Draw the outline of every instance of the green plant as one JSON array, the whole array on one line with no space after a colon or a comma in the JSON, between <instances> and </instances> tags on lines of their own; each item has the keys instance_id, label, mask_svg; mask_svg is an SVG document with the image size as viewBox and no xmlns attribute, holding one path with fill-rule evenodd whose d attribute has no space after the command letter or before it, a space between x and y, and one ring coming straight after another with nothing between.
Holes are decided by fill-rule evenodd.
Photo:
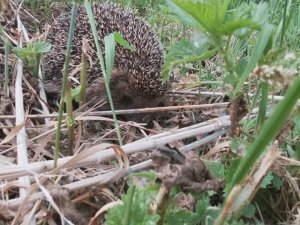
<instances>
[{"instance_id":1,"label":"green plant","mask_svg":"<svg viewBox=\"0 0 300 225\"><path fill-rule=\"evenodd\" d=\"M33 72L33 73L37 78L38 76L38 72L42 55L43 54L49 51L51 47L51 44L47 42L42 41L38 41L36 42L31 42L26 45L27 46L23 48L21 47L15 47L13 48L13 52L21 59L26 63Z\"/></svg>"},{"instance_id":2,"label":"green plant","mask_svg":"<svg viewBox=\"0 0 300 225\"><path fill-rule=\"evenodd\" d=\"M249 172L254 170L259 157L265 152L269 144L273 142L287 120L292 115L292 110L299 98L300 78L297 70L298 60L283 61L289 53L285 48L286 35L293 24L295 26L292 18L299 15L293 10L289 11L293 5L299 8L299 2L286 1L282 2L278 1L269 2L253 1L233 1L210 0L204 1L186 1L174 0L167 3L184 24L192 26L198 35L196 40L183 40L171 47L167 56L164 71L165 78L167 78L170 71L178 65L218 57L218 63L222 65L224 72L220 78L227 87L228 93L233 102L243 96L245 91L253 87L256 93L254 99L248 99L252 109L258 104L258 118L247 118L244 122L244 126L250 134L256 135L254 140L248 139L243 135L232 140L232 148L237 150L241 148L246 150L243 158L233 165L232 171L227 179L226 194L231 193L234 187L241 187ZM267 112L269 106L269 95L275 91L285 93L283 101L279 102L266 120ZM233 222L231 215L227 215L225 219L220 217L217 224L225 223L229 221ZM288 87L283 84L289 79L293 80ZM292 78L287 78L290 70L294 70ZM259 76L255 76L261 68L263 72ZM271 73L265 72L264 68L270 69ZM276 73L277 69L282 72ZM241 222L235 221L237 224Z\"/></svg>"},{"instance_id":3,"label":"green plant","mask_svg":"<svg viewBox=\"0 0 300 225\"><path fill-rule=\"evenodd\" d=\"M149 213L148 209L151 199L154 199L154 194L145 190L139 189L132 184L127 191L127 195L123 194L122 197L123 204L122 204L111 209L106 215L106 224L110 225L119 224L124 225L135 224L146 225L151 224L155 225L159 219L159 215Z\"/></svg>"}]
</instances>

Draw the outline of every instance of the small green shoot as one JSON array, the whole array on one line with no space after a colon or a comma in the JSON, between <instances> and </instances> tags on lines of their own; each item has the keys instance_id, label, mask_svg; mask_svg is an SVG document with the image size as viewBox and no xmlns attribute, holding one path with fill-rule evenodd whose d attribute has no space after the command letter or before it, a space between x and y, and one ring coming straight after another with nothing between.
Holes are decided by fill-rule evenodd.
<instances>
[{"instance_id":1,"label":"small green shoot","mask_svg":"<svg viewBox=\"0 0 300 225\"><path fill-rule=\"evenodd\" d=\"M37 41L39 42L34 42L28 43L26 47L24 48L17 47L13 48L14 53L24 62L27 64L28 64L29 68L33 70L33 74L37 77L38 77L38 73L42 54L46 53L50 50L51 46L51 44L47 42L41 41Z\"/></svg>"}]
</instances>

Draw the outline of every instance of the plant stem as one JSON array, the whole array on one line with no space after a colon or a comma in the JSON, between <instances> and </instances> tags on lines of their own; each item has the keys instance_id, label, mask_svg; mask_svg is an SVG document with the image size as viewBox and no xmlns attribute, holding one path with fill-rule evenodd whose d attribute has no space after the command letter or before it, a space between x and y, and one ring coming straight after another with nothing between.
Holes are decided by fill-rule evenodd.
<instances>
[{"instance_id":1,"label":"plant stem","mask_svg":"<svg viewBox=\"0 0 300 225\"><path fill-rule=\"evenodd\" d=\"M8 89L8 81L9 65L9 42L7 38L5 36L4 40L5 50L5 70L4 87L5 93L7 93Z\"/></svg>"},{"instance_id":2,"label":"plant stem","mask_svg":"<svg viewBox=\"0 0 300 225\"><path fill-rule=\"evenodd\" d=\"M70 62L70 58L72 43L73 36L74 32L76 15L78 7L78 3L73 3L71 14L71 19L67 45L66 56L64 67L63 81L62 85L62 89L59 108L57 125L56 136L55 144L54 159L54 168L58 167L57 166L57 163L60 145L61 132L62 116L64 108L64 103L66 87L68 72L68 70Z\"/></svg>"}]
</instances>

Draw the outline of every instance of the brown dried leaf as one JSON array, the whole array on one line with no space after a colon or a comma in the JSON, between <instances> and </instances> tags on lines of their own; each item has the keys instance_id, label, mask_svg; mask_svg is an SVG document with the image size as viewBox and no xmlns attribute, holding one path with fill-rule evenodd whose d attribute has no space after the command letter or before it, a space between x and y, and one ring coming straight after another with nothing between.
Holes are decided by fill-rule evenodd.
<instances>
[{"instance_id":1,"label":"brown dried leaf","mask_svg":"<svg viewBox=\"0 0 300 225\"><path fill-rule=\"evenodd\" d=\"M0 144L1 145L2 145L8 142L13 139L24 126L25 124L26 118L23 122L14 127L8 135L4 138Z\"/></svg>"},{"instance_id":2,"label":"brown dried leaf","mask_svg":"<svg viewBox=\"0 0 300 225\"><path fill-rule=\"evenodd\" d=\"M176 186L180 186L183 190L189 190L197 192L201 192L209 190L218 190L223 189L224 185L224 181L213 176L204 163L199 157L192 152L189 152L184 154L186 158L184 164L172 164L171 161L172 161L171 157L158 151L153 153L152 158L153 164L158 170L157 176L159 180L161 180L164 185L169 188Z\"/></svg>"}]
</instances>

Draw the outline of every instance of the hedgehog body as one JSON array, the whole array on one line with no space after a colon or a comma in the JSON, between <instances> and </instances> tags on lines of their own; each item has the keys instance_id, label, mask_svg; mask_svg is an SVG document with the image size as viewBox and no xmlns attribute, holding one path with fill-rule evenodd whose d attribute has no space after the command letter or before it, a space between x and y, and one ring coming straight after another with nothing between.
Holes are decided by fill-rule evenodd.
<instances>
[{"instance_id":1,"label":"hedgehog body","mask_svg":"<svg viewBox=\"0 0 300 225\"><path fill-rule=\"evenodd\" d=\"M113 99L117 108L131 108L155 106L158 98L162 96L169 84L162 84L161 72L163 63L164 55L163 47L146 22L139 18L131 11L120 6L108 4L98 4L93 6L93 12L97 25L98 36L102 39L107 35L115 32L119 32L127 42L135 47L134 52L117 44L116 46L115 61L113 72L110 84ZM85 8L81 6L78 10L76 20L71 58L71 67L70 71L80 64L82 51L82 43L83 39L88 39L91 47L89 51L90 59L87 78L88 86L88 98L96 96L103 97L105 94L104 82L102 77L100 65L98 60L90 26ZM70 22L70 13L63 13L54 21L50 30L48 39L52 45L52 50L44 56L45 83L53 86L53 84L60 87L62 78L62 71L65 58L65 53Z\"/></svg>"}]
</instances>

